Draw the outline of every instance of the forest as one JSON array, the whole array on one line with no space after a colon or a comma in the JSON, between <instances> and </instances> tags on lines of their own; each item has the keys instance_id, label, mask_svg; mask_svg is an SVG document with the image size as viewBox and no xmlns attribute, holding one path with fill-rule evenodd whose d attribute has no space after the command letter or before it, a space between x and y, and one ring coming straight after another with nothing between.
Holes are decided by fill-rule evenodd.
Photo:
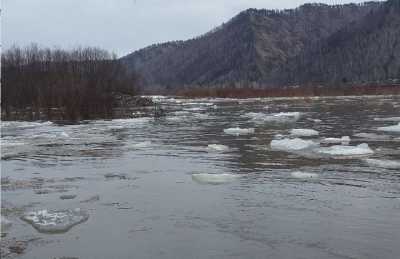
<instances>
[{"instance_id":1,"label":"forest","mask_svg":"<svg viewBox=\"0 0 400 259\"><path fill-rule=\"evenodd\" d=\"M136 94L136 77L134 73L128 72L115 55L99 48L87 47L81 47L69 50L63 50L59 48L49 48L41 47L36 44L32 44L26 47L14 46L2 53L1 60L1 84L1 96L2 120L23 118L29 120L42 119L79 120L97 118L108 118L112 116L114 101L114 94L119 93L132 95Z\"/></svg>"}]
</instances>

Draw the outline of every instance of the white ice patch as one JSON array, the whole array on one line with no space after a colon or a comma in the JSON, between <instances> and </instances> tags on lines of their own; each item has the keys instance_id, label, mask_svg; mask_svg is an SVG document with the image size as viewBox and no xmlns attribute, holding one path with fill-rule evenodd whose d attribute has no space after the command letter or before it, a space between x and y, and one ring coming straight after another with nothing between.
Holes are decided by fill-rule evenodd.
<instances>
[{"instance_id":1,"label":"white ice patch","mask_svg":"<svg viewBox=\"0 0 400 259\"><path fill-rule=\"evenodd\" d=\"M302 136L304 137L315 136L319 135L319 132L315 130L311 129L292 129L290 132L291 135L296 136Z\"/></svg>"},{"instance_id":2,"label":"white ice patch","mask_svg":"<svg viewBox=\"0 0 400 259\"><path fill-rule=\"evenodd\" d=\"M272 140L270 145L272 150L289 151L294 151L306 149L319 146L317 145L319 144L311 140L304 140L299 138L291 139L286 138L284 139L276 139Z\"/></svg>"},{"instance_id":3,"label":"white ice patch","mask_svg":"<svg viewBox=\"0 0 400 259\"><path fill-rule=\"evenodd\" d=\"M225 145L217 144L211 144L207 146L208 150L220 151L221 152L229 150L229 147Z\"/></svg>"},{"instance_id":4,"label":"white ice patch","mask_svg":"<svg viewBox=\"0 0 400 259\"><path fill-rule=\"evenodd\" d=\"M353 135L356 137L364 138L368 139L377 140L385 140L390 139L390 136L384 135L380 135L373 133L358 133Z\"/></svg>"},{"instance_id":5,"label":"white ice patch","mask_svg":"<svg viewBox=\"0 0 400 259\"><path fill-rule=\"evenodd\" d=\"M302 113L298 112L284 112L272 114L256 113L252 112L250 113L246 113L245 115L246 117L250 117L253 121L258 122L267 122L282 123L286 123L295 122L300 119Z\"/></svg>"},{"instance_id":6,"label":"white ice patch","mask_svg":"<svg viewBox=\"0 0 400 259\"><path fill-rule=\"evenodd\" d=\"M392 122L400 122L400 117L389 117L387 118L374 118L375 121L379 121Z\"/></svg>"},{"instance_id":7,"label":"white ice patch","mask_svg":"<svg viewBox=\"0 0 400 259\"><path fill-rule=\"evenodd\" d=\"M31 224L34 228L40 232L45 233L55 233L66 232L74 226L85 221L89 218L89 214L82 210L78 208L71 210L52 210L50 211L46 210L42 210L30 212L23 215L21 219Z\"/></svg>"},{"instance_id":8,"label":"white ice patch","mask_svg":"<svg viewBox=\"0 0 400 259\"><path fill-rule=\"evenodd\" d=\"M146 148L151 146L152 144L152 142L150 141L143 141L145 142L136 143L131 145L130 147L135 148Z\"/></svg>"},{"instance_id":9,"label":"white ice patch","mask_svg":"<svg viewBox=\"0 0 400 259\"><path fill-rule=\"evenodd\" d=\"M378 129L379 131L390 132L400 132L400 123L399 123L396 125L383 127L379 127Z\"/></svg>"},{"instance_id":10,"label":"white ice patch","mask_svg":"<svg viewBox=\"0 0 400 259\"><path fill-rule=\"evenodd\" d=\"M197 182L199 183L206 184L222 184L231 182L239 178L239 176L238 175L228 174L227 173L223 174L215 174L203 173L200 173L196 174L192 174L192 179Z\"/></svg>"},{"instance_id":11,"label":"white ice patch","mask_svg":"<svg viewBox=\"0 0 400 259\"><path fill-rule=\"evenodd\" d=\"M375 159L366 159L364 160L368 165L381 168L392 169L400 169L400 161L387 160Z\"/></svg>"},{"instance_id":12,"label":"white ice patch","mask_svg":"<svg viewBox=\"0 0 400 259\"><path fill-rule=\"evenodd\" d=\"M293 178L303 179L318 178L319 176L319 175L315 173L311 173L296 171L297 172L292 172L291 175Z\"/></svg>"},{"instance_id":13,"label":"white ice patch","mask_svg":"<svg viewBox=\"0 0 400 259\"><path fill-rule=\"evenodd\" d=\"M340 138L325 138L321 140L321 143L326 144L338 144L347 145L349 144L351 140L349 136L344 136Z\"/></svg>"},{"instance_id":14,"label":"white ice patch","mask_svg":"<svg viewBox=\"0 0 400 259\"><path fill-rule=\"evenodd\" d=\"M364 156L373 154L375 152L370 148L369 148L368 144L364 143L356 146L351 146L337 145L329 147L319 148L316 152L327 155L342 157L351 156L349 157L356 156Z\"/></svg>"},{"instance_id":15,"label":"white ice patch","mask_svg":"<svg viewBox=\"0 0 400 259\"><path fill-rule=\"evenodd\" d=\"M237 135L243 135L252 134L256 131L255 130L254 128L243 128L235 127L237 128L232 128L224 129L224 132L227 134L239 136Z\"/></svg>"}]
</instances>

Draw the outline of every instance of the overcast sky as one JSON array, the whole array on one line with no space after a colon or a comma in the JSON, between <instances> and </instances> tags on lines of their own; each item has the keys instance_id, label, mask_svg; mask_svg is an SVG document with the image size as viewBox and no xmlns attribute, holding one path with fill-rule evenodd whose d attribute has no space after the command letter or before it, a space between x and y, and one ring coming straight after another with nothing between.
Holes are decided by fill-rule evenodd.
<instances>
[{"instance_id":1,"label":"overcast sky","mask_svg":"<svg viewBox=\"0 0 400 259\"><path fill-rule=\"evenodd\" d=\"M7 48L14 43L24 45L35 42L45 46L59 46L65 48L77 46L98 46L114 52L121 56L151 44L173 40L181 40L188 39L208 31L214 27L228 20L239 12L248 8L259 8L276 9L293 8L310 1L291 0L142 0L2 0L2 39L3 47ZM335 4L353 2L363 2L358 0L321 0L317 2Z\"/></svg>"}]
</instances>

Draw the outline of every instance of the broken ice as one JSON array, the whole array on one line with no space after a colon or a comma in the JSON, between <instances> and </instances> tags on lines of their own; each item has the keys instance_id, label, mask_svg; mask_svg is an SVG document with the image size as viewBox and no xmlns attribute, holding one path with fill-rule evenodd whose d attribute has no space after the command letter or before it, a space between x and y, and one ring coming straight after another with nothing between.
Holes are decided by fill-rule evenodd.
<instances>
[{"instance_id":1,"label":"broken ice","mask_svg":"<svg viewBox=\"0 0 400 259\"><path fill-rule=\"evenodd\" d=\"M58 210L42 210L29 212L23 215L21 219L27 222L33 226L36 230L42 233L61 233L66 232L74 226L81 223L85 221L89 218L89 214L86 212L78 208L74 209Z\"/></svg>"}]
</instances>

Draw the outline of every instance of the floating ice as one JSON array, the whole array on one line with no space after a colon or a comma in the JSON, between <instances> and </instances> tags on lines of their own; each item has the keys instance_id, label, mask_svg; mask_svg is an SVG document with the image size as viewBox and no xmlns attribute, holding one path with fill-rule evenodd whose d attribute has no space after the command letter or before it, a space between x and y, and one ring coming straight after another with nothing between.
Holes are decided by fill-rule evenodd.
<instances>
[{"instance_id":1,"label":"floating ice","mask_svg":"<svg viewBox=\"0 0 400 259\"><path fill-rule=\"evenodd\" d=\"M319 132L315 130L311 129L292 129L290 132L291 135L296 136L305 136L303 137L314 136L319 135Z\"/></svg>"},{"instance_id":2,"label":"floating ice","mask_svg":"<svg viewBox=\"0 0 400 259\"><path fill-rule=\"evenodd\" d=\"M42 210L26 213L20 218L33 226L37 231L44 233L59 233L66 232L74 226L81 223L85 221L89 218L89 214L82 210L78 208L73 210L67 209L69 210Z\"/></svg>"},{"instance_id":3,"label":"floating ice","mask_svg":"<svg viewBox=\"0 0 400 259\"><path fill-rule=\"evenodd\" d=\"M381 140L385 140L390 139L390 136L384 135L380 135L373 133L358 133L353 135L356 137L364 138L368 139Z\"/></svg>"},{"instance_id":4,"label":"floating ice","mask_svg":"<svg viewBox=\"0 0 400 259\"><path fill-rule=\"evenodd\" d=\"M349 136L343 136L340 138L325 138L321 140L321 143L328 144L338 144L347 145L349 144L351 140Z\"/></svg>"},{"instance_id":5,"label":"floating ice","mask_svg":"<svg viewBox=\"0 0 400 259\"><path fill-rule=\"evenodd\" d=\"M227 173L223 174L215 174L203 173L200 173L196 174L192 174L192 179L197 182L199 183L206 184L222 184L231 182L239 178L239 176L238 175L228 174Z\"/></svg>"},{"instance_id":6,"label":"floating ice","mask_svg":"<svg viewBox=\"0 0 400 259\"><path fill-rule=\"evenodd\" d=\"M133 144L129 147L136 148L144 148L148 147L152 145L152 142L150 141L143 141L145 142L135 143L137 144Z\"/></svg>"},{"instance_id":7,"label":"floating ice","mask_svg":"<svg viewBox=\"0 0 400 259\"><path fill-rule=\"evenodd\" d=\"M225 151L229 150L229 147L225 145L217 144L210 144L209 146L208 144L208 149L210 150L221 151Z\"/></svg>"},{"instance_id":8,"label":"floating ice","mask_svg":"<svg viewBox=\"0 0 400 259\"><path fill-rule=\"evenodd\" d=\"M387 160L375 159L365 159L364 161L369 165L381 168L392 169L400 169L400 161Z\"/></svg>"},{"instance_id":9,"label":"floating ice","mask_svg":"<svg viewBox=\"0 0 400 259\"><path fill-rule=\"evenodd\" d=\"M319 175L315 173L311 173L296 171L297 172L292 172L291 175L292 177L300 179L314 178L318 178Z\"/></svg>"},{"instance_id":10,"label":"floating ice","mask_svg":"<svg viewBox=\"0 0 400 259\"><path fill-rule=\"evenodd\" d=\"M237 128L232 128L224 129L224 131L226 134L235 135L242 135L251 134L255 132L254 128L243 128L235 127Z\"/></svg>"},{"instance_id":11,"label":"floating ice","mask_svg":"<svg viewBox=\"0 0 400 259\"><path fill-rule=\"evenodd\" d=\"M374 118L375 121L383 121L396 122L400 122L400 117L389 117L387 118Z\"/></svg>"},{"instance_id":12,"label":"floating ice","mask_svg":"<svg viewBox=\"0 0 400 259\"><path fill-rule=\"evenodd\" d=\"M272 140L270 145L273 150L289 151L293 151L306 149L318 146L318 143L315 142L311 140L304 140L299 138L291 139L286 138L284 139L278 139Z\"/></svg>"},{"instance_id":13,"label":"floating ice","mask_svg":"<svg viewBox=\"0 0 400 259\"><path fill-rule=\"evenodd\" d=\"M378 129L379 131L392 132L400 132L400 123L399 123L396 125L383 127L379 127Z\"/></svg>"},{"instance_id":14,"label":"floating ice","mask_svg":"<svg viewBox=\"0 0 400 259\"><path fill-rule=\"evenodd\" d=\"M317 150L318 153L335 156L361 156L370 155L374 153L374 151L373 150L369 148L368 144L364 143L356 146L351 146L337 145L329 147L321 148Z\"/></svg>"},{"instance_id":15,"label":"floating ice","mask_svg":"<svg viewBox=\"0 0 400 259\"><path fill-rule=\"evenodd\" d=\"M250 117L253 121L260 122L269 122L284 123L295 122L299 119L301 115L300 112L283 112L274 114L270 114L258 113L251 112L249 113L243 114L247 117Z\"/></svg>"}]
</instances>

